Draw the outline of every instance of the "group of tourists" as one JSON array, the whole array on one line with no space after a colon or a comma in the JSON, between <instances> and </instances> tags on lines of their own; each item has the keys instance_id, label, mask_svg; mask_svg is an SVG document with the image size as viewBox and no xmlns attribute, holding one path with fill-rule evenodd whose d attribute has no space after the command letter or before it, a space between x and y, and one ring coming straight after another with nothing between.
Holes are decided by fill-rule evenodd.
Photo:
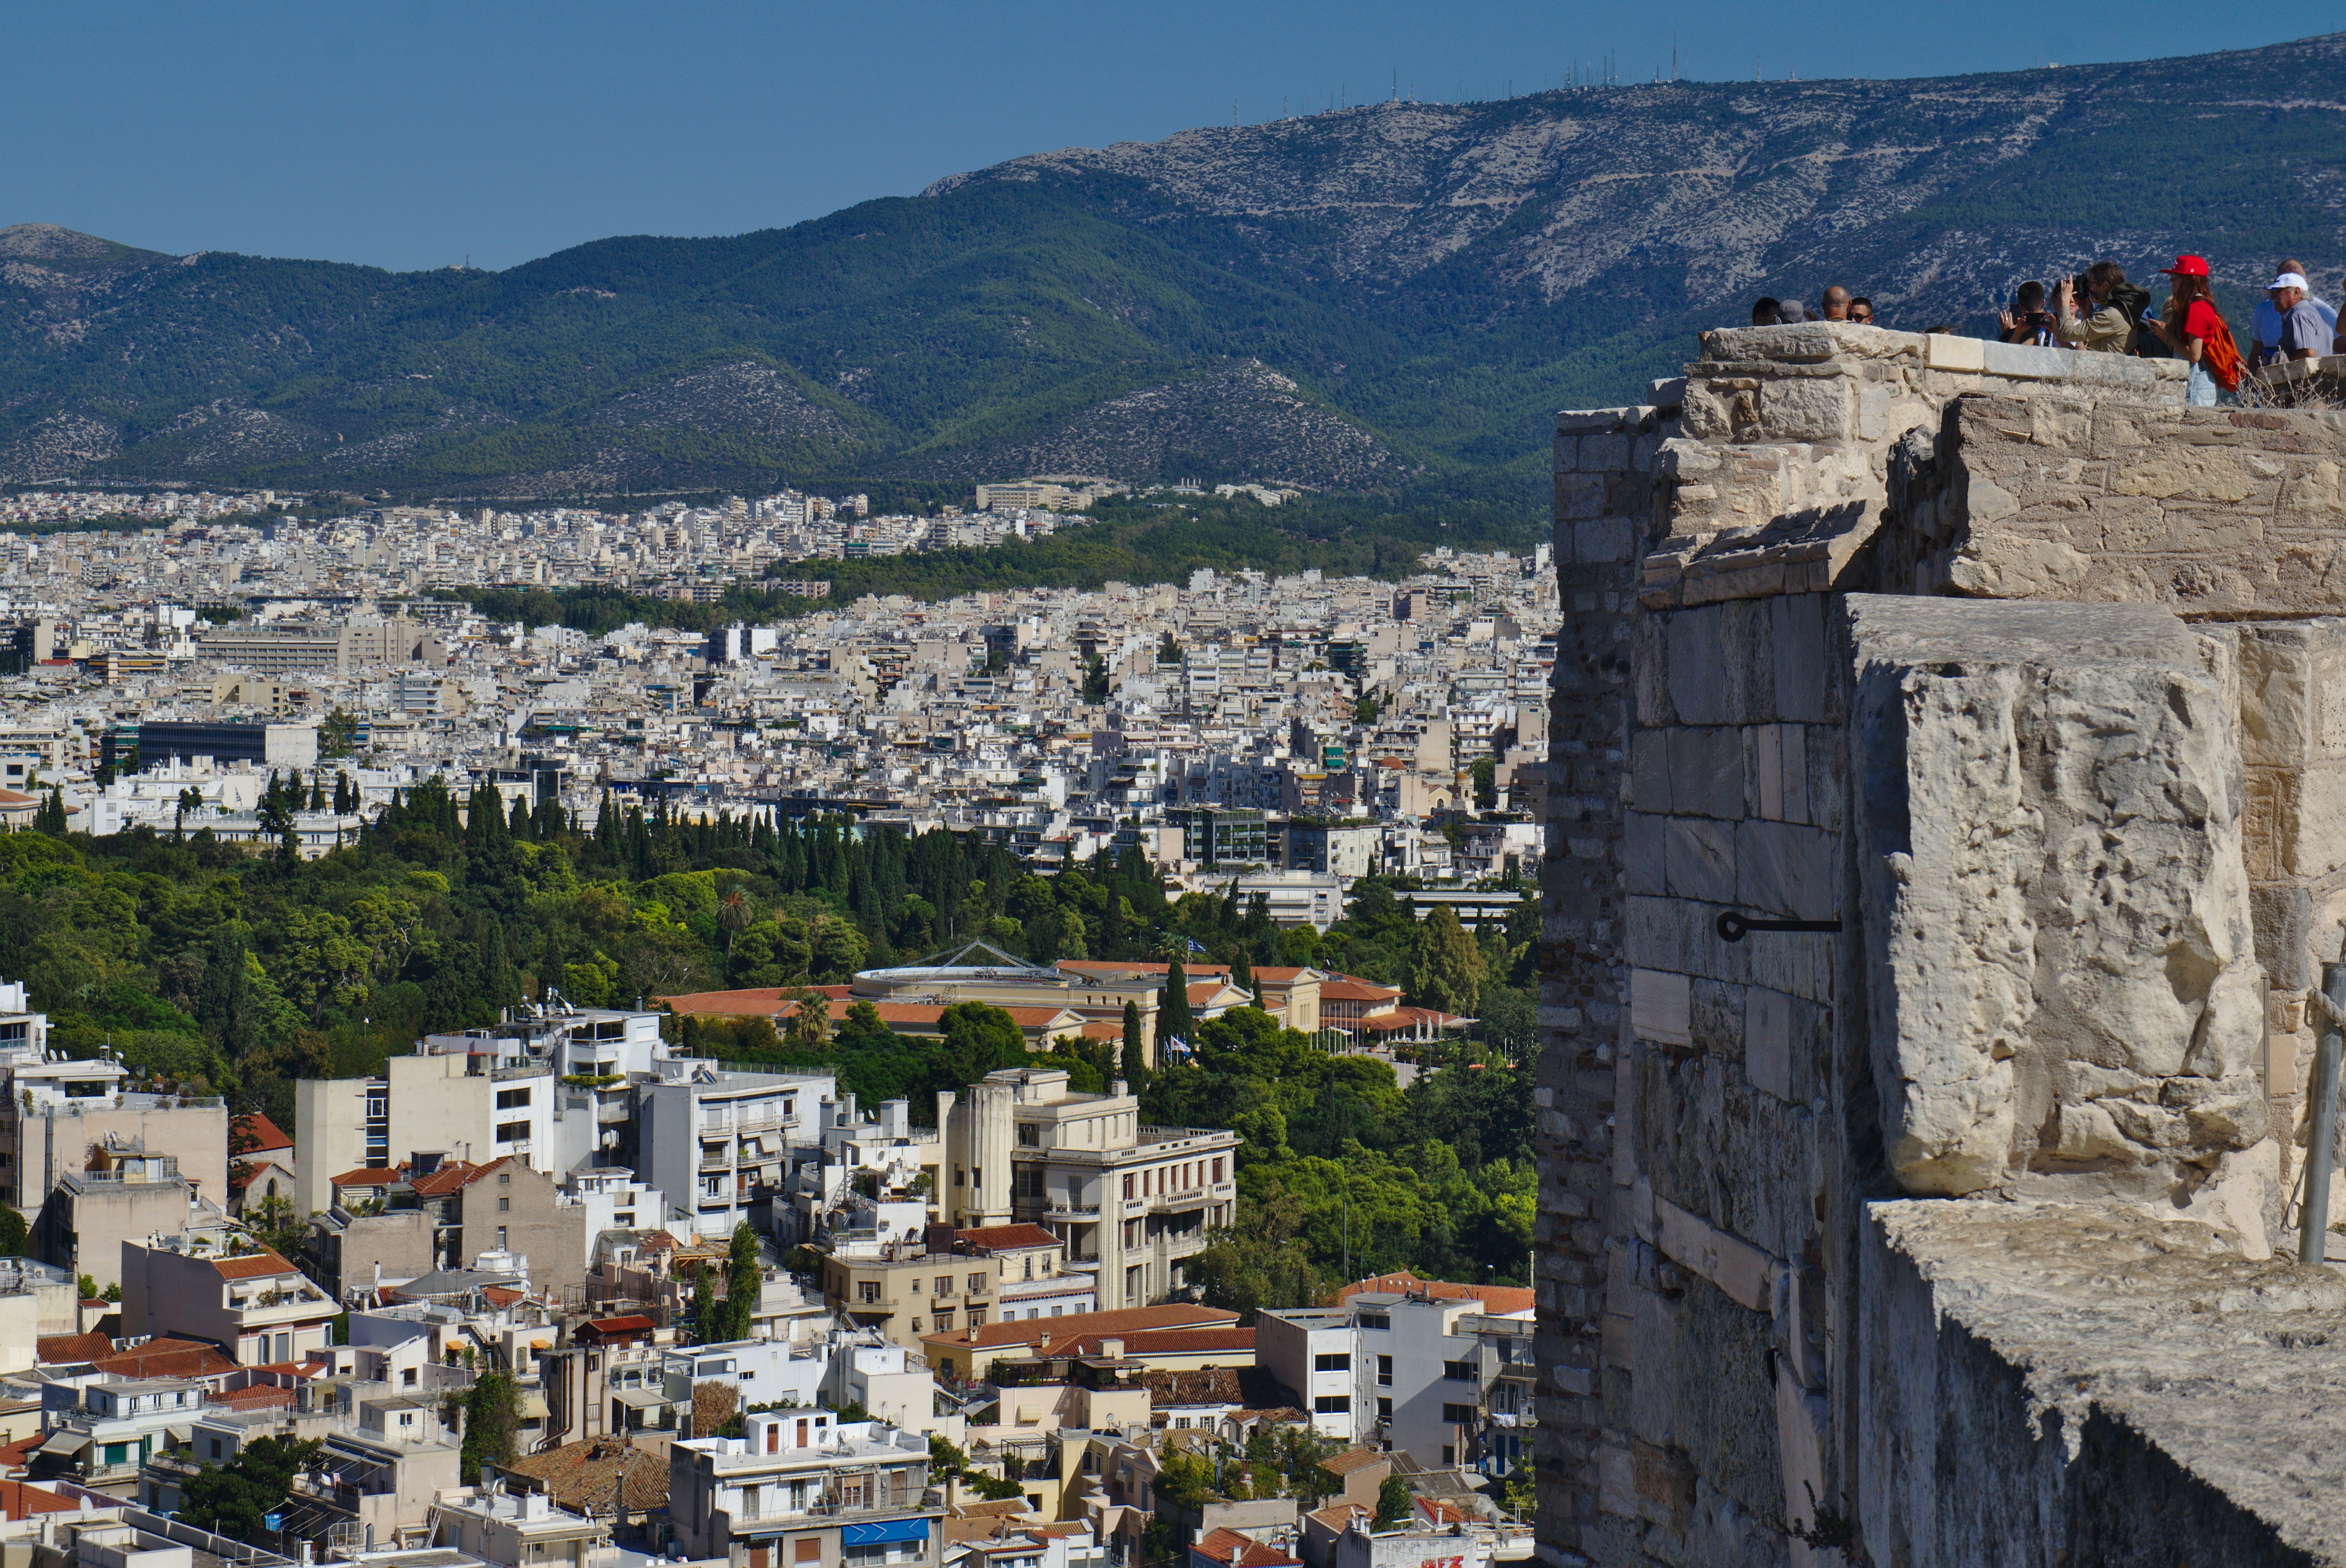
<instances>
[{"instance_id":1,"label":"group of tourists","mask_svg":"<svg viewBox=\"0 0 2346 1568\"><path fill-rule=\"evenodd\" d=\"M2194 406L2214 406L2220 393L2236 392L2249 368L2346 352L2335 307L2314 293L2306 267L2295 258L2280 259L2256 312L2251 345L2245 356L2213 300L2208 262L2202 256L2186 254L2160 271L2171 283L2165 307L2154 311L2150 292L2128 281L2116 262L2098 261L2078 275L2061 279L2049 292L2040 280L2023 283L1998 313L2001 341L2084 351L2178 358L2190 364L2186 402ZM1872 301L1837 286L1825 290L1821 308L1764 297L1754 304L1751 320L1754 327L1819 321L1875 325ZM1954 334L1953 325L1926 327L1927 332Z\"/></svg>"}]
</instances>

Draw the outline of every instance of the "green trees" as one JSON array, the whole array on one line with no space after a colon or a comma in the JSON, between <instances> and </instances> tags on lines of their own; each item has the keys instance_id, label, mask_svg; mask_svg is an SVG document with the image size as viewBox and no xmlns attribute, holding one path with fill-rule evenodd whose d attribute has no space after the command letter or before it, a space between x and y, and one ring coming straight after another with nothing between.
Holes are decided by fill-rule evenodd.
<instances>
[{"instance_id":1,"label":"green trees","mask_svg":"<svg viewBox=\"0 0 2346 1568\"><path fill-rule=\"evenodd\" d=\"M1137 1001L1127 998L1124 1004L1119 1074L1126 1082L1129 1092L1137 1095L1146 1089L1149 1075L1147 1044L1143 1035L1142 1020Z\"/></svg>"},{"instance_id":2,"label":"green trees","mask_svg":"<svg viewBox=\"0 0 2346 1568\"><path fill-rule=\"evenodd\" d=\"M481 1467L485 1462L506 1466L516 1457L520 1418L518 1385L511 1376L499 1370L482 1371L462 1400L463 1435L460 1454L460 1474L468 1484L483 1481Z\"/></svg>"},{"instance_id":3,"label":"green trees","mask_svg":"<svg viewBox=\"0 0 2346 1568\"><path fill-rule=\"evenodd\" d=\"M319 755L325 759L345 759L352 755L358 725L357 718L337 705L329 713L321 725L319 738Z\"/></svg>"},{"instance_id":4,"label":"green trees","mask_svg":"<svg viewBox=\"0 0 2346 1568\"><path fill-rule=\"evenodd\" d=\"M323 1445L317 1440L295 1441L267 1434L243 1445L236 1457L222 1468L207 1464L181 1481L182 1502L177 1517L194 1527L240 1540L254 1540L262 1536L263 1516L282 1507L294 1478L312 1463Z\"/></svg>"},{"instance_id":5,"label":"green trees","mask_svg":"<svg viewBox=\"0 0 2346 1568\"><path fill-rule=\"evenodd\" d=\"M1165 985L1161 990L1157 1023L1157 1038L1160 1065L1164 1063L1167 1042L1178 1039L1188 1044L1196 1030L1188 998L1187 978L1179 958L1170 961Z\"/></svg>"},{"instance_id":6,"label":"green trees","mask_svg":"<svg viewBox=\"0 0 2346 1568\"><path fill-rule=\"evenodd\" d=\"M26 1256L29 1243L29 1227L24 1215L11 1204L0 1204L0 1256L14 1257Z\"/></svg>"},{"instance_id":7,"label":"green trees","mask_svg":"<svg viewBox=\"0 0 2346 1568\"><path fill-rule=\"evenodd\" d=\"M1413 1004L1471 1017L1478 1002L1485 973L1484 955L1473 937L1467 933L1453 911L1441 906L1421 920L1410 951L1404 988Z\"/></svg>"},{"instance_id":8,"label":"green trees","mask_svg":"<svg viewBox=\"0 0 2346 1568\"><path fill-rule=\"evenodd\" d=\"M719 1343L725 1339L723 1312L716 1294L716 1269L704 1263L696 1275L690 1310L695 1342L704 1344Z\"/></svg>"},{"instance_id":9,"label":"green trees","mask_svg":"<svg viewBox=\"0 0 2346 1568\"><path fill-rule=\"evenodd\" d=\"M759 1244L752 1229L746 1221L739 1223L730 1239L728 1270L728 1293L722 1315L722 1336L729 1340L748 1339L751 1335L761 1294L763 1278Z\"/></svg>"},{"instance_id":10,"label":"green trees","mask_svg":"<svg viewBox=\"0 0 2346 1568\"><path fill-rule=\"evenodd\" d=\"M1379 1488L1373 1523L1379 1527L1389 1527L1403 1522L1411 1517L1414 1508L1413 1499L1406 1482L1398 1473L1385 1476Z\"/></svg>"}]
</instances>

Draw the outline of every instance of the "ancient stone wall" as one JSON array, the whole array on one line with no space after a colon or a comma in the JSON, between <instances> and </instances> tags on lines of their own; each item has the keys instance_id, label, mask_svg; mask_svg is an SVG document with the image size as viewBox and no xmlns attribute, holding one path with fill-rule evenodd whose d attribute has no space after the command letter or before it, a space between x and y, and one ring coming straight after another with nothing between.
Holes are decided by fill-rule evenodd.
<instances>
[{"instance_id":1,"label":"ancient stone wall","mask_svg":"<svg viewBox=\"0 0 2346 1568\"><path fill-rule=\"evenodd\" d=\"M1556 545L1567 607L1552 738L1540 1106L1541 1551L1550 1563L2025 1562L2052 1543L2096 1561L2134 1561L2108 1465L2182 1467L2208 1536L2267 1552L2186 1561L2291 1561L2307 1526L2233 1508L2169 1425L2084 1402L2050 1428L2035 1418L2027 1355L1941 1320L1963 1300L1994 1309L2009 1281L1959 1287L1886 1227L1882 1199L1953 1214L2184 1215L2208 1248L2169 1273L2268 1270L2216 1315L2297 1289L2283 1236L2310 1045L2302 999L2346 905L2346 623L2299 616L2328 607L2322 497L2334 495L2339 430L2321 413L2185 410L2171 364L1817 325L1710 333L1682 383L1658 383L1644 408L1558 416ZM2024 1491L2032 1520L1958 1552L1966 1485ZM1926 1428L1932 1400L1994 1434L1994 1451L1956 1452ZM1884 1352L1902 1334L1921 1363Z\"/></svg>"}]
</instances>

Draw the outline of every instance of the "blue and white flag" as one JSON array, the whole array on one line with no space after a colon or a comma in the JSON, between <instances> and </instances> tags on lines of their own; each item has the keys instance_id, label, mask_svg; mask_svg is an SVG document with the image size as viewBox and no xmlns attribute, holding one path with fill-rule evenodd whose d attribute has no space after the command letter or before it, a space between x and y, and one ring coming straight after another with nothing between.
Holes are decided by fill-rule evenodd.
<instances>
[{"instance_id":1,"label":"blue and white flag","mask_svg":"<svg viewBox=\"0 0 2346 1568\"><path fill-rule=\"evenodd\" d=\"M1195 953L1203 953L1207 952L1203 947L1193 939L1187 939L1188 951Z\"/></svg>"}]
</instances>

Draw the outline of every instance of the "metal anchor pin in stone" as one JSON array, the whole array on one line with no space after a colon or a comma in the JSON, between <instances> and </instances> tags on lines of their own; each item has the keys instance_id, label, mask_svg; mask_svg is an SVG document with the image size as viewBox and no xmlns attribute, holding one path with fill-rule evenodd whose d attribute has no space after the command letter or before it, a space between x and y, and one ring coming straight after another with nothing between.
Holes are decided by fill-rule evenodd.
<instances>
[{"instance_id":1,"label":"metal anchor pin in stone","mask_svg":"<svg viewBox=\"0 0 2346 1568\"><path fill-rule=\"evenodd\" d=\"M1739 942L1749 932L1840 932L1842 928L1841 920L1809 921L1754 919L1732 911L1726 911L1719 914L1714 926L1721 940L1729 943Z\"/></svg>"}]
</instances>

